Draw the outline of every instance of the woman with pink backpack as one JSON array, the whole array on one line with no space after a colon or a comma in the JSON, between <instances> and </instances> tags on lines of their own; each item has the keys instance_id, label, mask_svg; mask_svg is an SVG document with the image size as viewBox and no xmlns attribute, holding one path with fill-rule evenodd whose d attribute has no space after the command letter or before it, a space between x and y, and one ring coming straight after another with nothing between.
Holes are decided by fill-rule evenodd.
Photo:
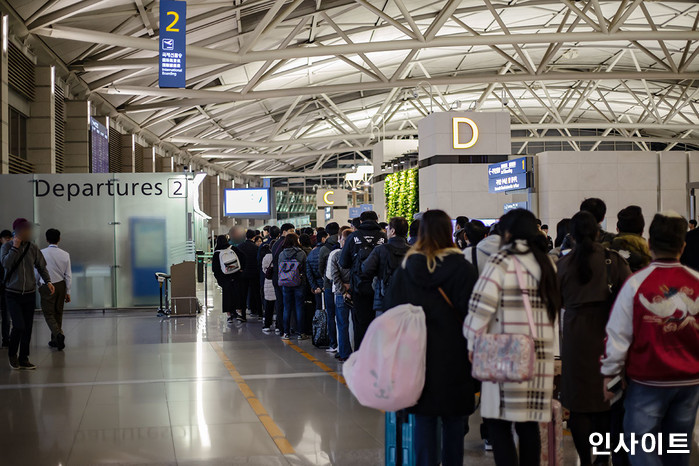
<instances>
[{"instance_id":1,"label":"woman with pink backpack","mask_svg":"<svg viewBox=\"0 0 699 466\"><path fill-rule=\"evenodd\" d=\"M441 464L445 466L463 465L463 442L467 417L475 411L474 397L476 386L472 377L466 341L460 330L467 313L471 291L478 277L477 269L466 261L461 250L453 242L451 218L442 210L431 210L424 213L421 220L417 241L395 273L385 299L386 308L392 308L404 304L420 305L425 314L426 332L425 385L416 405L408 408L408 412L415 415L414 450L417 465L431 465L439 461L438 429L440 419L442 429Z\"/></svg>"}]
</instances>

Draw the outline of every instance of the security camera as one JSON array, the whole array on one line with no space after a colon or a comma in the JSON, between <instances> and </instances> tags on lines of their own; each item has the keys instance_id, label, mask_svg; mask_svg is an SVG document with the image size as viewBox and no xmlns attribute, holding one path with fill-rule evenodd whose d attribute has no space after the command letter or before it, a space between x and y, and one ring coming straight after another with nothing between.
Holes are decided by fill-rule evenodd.
<instances>
[{"instance_id":1,"label":"security camera","mask_svg":"<svg viewBox=\"0 0 699 466\"><path fill-rule=\"evenodd\" d=\"M501 100L503 106L507 107L508 105L509 107L509 99L507 97L503 97Z\"/></svg>"},{"instance_id":2,"label":"security camera","mask_svg":"<svg viewBox=\"0 0 699 466\"><path fill-rule=\"evenodd\" d=\"M413 98L417 99L419 96L419 92L417 88L416 88L412 90L412 94Z\"/></svg>"}]
</instances>

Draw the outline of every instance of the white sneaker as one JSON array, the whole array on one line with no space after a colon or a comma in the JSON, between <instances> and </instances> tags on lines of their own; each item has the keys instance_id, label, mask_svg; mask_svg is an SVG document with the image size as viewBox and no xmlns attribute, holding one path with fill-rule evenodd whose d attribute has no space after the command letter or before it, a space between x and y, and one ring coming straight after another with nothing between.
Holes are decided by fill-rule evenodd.
<instances>
[{"instance_id":1,"label":"white sneaker","mask_svg":"<svg viewBox=\"0 0 699 466\"><path fill-rule=\"evenodd\" d=\"M274 332L268 327L266 327L262 329L262 332L266 334L270 334Z\"/></svg>"},{"instance_id":2,"label":"white sneaker","mask_svg":"<svg viewBox=\"0 0 699 466\"><path fill-rule=\"evenodd\" d=\"M326 350L327 353L337 353L337 351L338 351L336 347L331 347Z\"/></svg>"}]
</instances>

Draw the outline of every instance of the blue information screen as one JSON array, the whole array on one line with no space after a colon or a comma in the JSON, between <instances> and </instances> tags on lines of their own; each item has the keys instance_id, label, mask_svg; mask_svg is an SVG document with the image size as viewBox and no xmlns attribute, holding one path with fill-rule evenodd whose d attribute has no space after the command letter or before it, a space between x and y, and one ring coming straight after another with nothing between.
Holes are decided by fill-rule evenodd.
<instances>
[{"instance_id":1,"label":"blue information screen","mask_svg":"<svg viewBox=\"0 0 699 466\"><path fill-rule=\"evenodd\" d=\"M161 0L159 8L160 25L159 36L159 88L186 88L186 1Z\"/></svg>"},{"instance_id":2,"label":"blue information screen","mask_svg":"<svg viewBox=\"0 0 699 466\"><path fill-rule=\"evenodd\" d=\"M107 128L94 118L91 118L91 131L90 135L91 149L91 173L109 173L109 134Z\"/></svg>"},{"instance_id":3,"label":"blue information screen","mask_svg":"<svg viewBox=\"0 0 699 466\"><path fill-rule=\"evenodd\" d=\"M525 189L529 187L528 182L528 174L526 173L519 173L512 175L506 175L495 178L489 178L489 192L494 193L519 190Z\"/></svg>"},{"instance_id":4,"label":"blue information screen","mask_svg":"<svg viewBox=\"0 0 699 466\"><path fill-rule=\"evenodd\" d=\"M504 213L506 213L511 210L518 209L529 209L527 200L522 202L504 203L503 209Z\"/></svg>"},{"instance_id":5,"label":"blue information screen","mask_svg":"<svg viewBox=\"0 0 699 466\"><path fill-rule=\"evenodd\" d=\"M522 174L527 172L527 157L523 157L488 165L488 175L489 179L499 178L508 175Z\"/></svg>"}]
</instances>

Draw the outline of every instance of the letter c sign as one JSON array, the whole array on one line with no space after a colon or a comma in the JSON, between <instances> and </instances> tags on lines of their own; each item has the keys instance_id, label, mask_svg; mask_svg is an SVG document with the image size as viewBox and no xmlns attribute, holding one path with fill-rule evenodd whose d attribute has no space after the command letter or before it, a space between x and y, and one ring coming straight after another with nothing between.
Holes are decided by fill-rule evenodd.
<instances>
[{"instance_id":1,"label":"letter c sign","mask_svg":"<svg viewBox=\"0 0 699 466\"><path fill-rule=\"evenodd\" d=\"M335 192L331 190L324 192L323 198L324 202L328 205L334 205L335 203L335 201L329 199L329 196L332 196L334 193Z\"/></svg>"},{"instance_id":2,"label":"letter c sign","mask_svg":"<svg viewBox=\"0 0 699 466\"><path fill-rule=\"evenodd\" d=\"M478 139L479 135L479 131L477 125L472 119L464 117L453 117L453 149L467 149L473 147L476 143ZM460 142L459 132L460 126L462 123L470 126L472 131L472 136L470 140L464 143Z\"/></svg>"}]
</instances>

